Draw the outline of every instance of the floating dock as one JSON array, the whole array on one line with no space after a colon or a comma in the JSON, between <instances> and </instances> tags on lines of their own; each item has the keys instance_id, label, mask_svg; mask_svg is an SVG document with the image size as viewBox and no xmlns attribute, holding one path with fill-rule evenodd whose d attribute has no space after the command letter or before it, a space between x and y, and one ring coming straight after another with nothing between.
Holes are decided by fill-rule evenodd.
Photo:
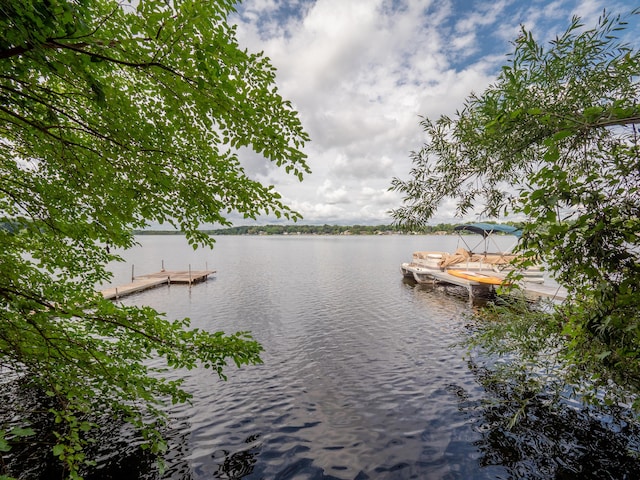
<instances>
[{"instance_id":1,"label":"floating dock","mask_svg":"<svg viewBox=\"0 0 640 480\"><path fill-rule=\"evenodd\" d=\"M217 272L214 270L192 271L191 270L181 271L167 271L163 270L156 273L142 275L134 278L131 283L101 290L102 294L105 299L117 299L135 293L162 285L179 284L186 284L190 285L208 280L208 276Z\"/></svg>"},{"instance_id":2,"label":"floating dock","mask_svg":"<svg viewBox=\"0 0 640 480\"><path fill-rule=\"evenodd\" d=\"M430 283L430 284L441 283L460 286L466 288L471 299L478 294L483 295L487 292L495 290L494 286L484 284L471 280L461 278L451 275L447 272L405 263L400 267L404 276L412 278L419 284ZM546 285L524 281L518 285L523 292L529 297L539 298L543 297L558 301L566 299L567 293L565 289L557 285Z\"/></svg>"}]
</instances>

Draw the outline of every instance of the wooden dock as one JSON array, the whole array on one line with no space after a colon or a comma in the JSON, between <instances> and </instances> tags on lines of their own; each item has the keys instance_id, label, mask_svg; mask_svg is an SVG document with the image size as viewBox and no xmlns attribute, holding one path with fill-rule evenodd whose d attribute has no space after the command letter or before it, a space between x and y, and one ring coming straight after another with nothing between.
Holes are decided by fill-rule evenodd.
<instances>
[{"instance_id":1,"label":"wooden dock","mask_svg":"<svg viewBox=\"0 0 640 480\"><path fill-rule=\"evenodd\" d=\"M179 284L186 284L190 285L202 282L207 280L209 275L216 273L216 270L193 271L189 270L183 271L167 271L163 270L155 273L138 276L133 279L131 283L101 290L102 294L105 299L117 299L135 293L162 285Z\"/></svg>"}]
</instances>

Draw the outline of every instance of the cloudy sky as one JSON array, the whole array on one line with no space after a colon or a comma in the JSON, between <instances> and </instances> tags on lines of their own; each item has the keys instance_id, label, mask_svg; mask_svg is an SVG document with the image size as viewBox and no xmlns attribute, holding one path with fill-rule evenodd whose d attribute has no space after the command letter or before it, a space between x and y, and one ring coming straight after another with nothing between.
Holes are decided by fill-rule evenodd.
<instances>
[{"instance_id":1,"label":"cloudy sky","mask_svg":"<svg viewBox=\"0 0 640 480\"><path fill-rule=\"evenodd\" d=\"M573 15L579 15L588 26L593 26L606 5L608 11L629 13L631 0L434 0L244 0L231 20L238 24L238 41L252 51L264 51L277 69L277 81L280 93L292 102L311 138L305 149L313 173L300 183L259 158L244 157L248 172L260 181L275 185L287 203L304 216L303 224L389 224L391 220L387 212L401 204L401 197L387 190L393 177L407 178L411 167L410 152L421 147L424 137L419 125L420 115L434 118L444 114L453 115L472 91L480 93L494 80L523 24L539 39L549 40L566 29ZM434 222L455 221L452 209L444 204ZM276 223L275 219L263 218L260 223Z\"/></svg>"}]
</instances>

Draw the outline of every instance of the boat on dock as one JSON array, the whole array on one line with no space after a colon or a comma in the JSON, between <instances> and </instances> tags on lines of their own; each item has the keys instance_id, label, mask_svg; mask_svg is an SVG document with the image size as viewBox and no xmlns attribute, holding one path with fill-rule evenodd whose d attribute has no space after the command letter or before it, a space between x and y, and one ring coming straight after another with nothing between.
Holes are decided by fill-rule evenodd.
<instances>
[{"instance_id":1,"label":"boat on dock","mask_svg":"<svg viewBox=\"0 0 640 480\"><path fill-rule=\"evenodd\" d=\"M412 278L418 283L446 282L458 285L460 281L467 282L463 286L484 285L504 285L509 283L506 279L510 272L516 271L521 277L521 282L525 284L542 284L544 280L542 266L536 265L520 269L518 263L519 257L512 252L522 233L520 229L507 225L482 223L463 224L455 227L463 246L452 253L440 251L419 251L413 253L412 262L401 263L401 271L405 277ZM500 250L495 240L496 234L506 234L516 236L516 241L513 246L505 251ZM477 245L470 246L465 238L464 232L469 232L481 235L482 239Z\"/></svg>"}]
</instances>

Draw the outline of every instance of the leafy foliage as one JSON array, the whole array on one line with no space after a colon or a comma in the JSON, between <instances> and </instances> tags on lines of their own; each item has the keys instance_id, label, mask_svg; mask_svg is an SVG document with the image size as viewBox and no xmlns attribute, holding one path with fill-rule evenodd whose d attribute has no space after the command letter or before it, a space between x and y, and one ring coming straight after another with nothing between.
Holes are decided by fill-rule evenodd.
<instances>
[{"instance_id":1,"label":"leafy foliage","mask_svg":"<svg viewBox=\"0 0 640 480\"><path fill-rule=\"evenodd\" d=\"M130 247L134 242L132 231L153 222L168 223L182 230L193 247L214 242L197 228L204 223L230 224L225 215L235 211L251 219L264 212L295 220L301 216L282 203L273 186L265 186L246 175L237 153L243 148L252 149L299 179L309 171L302 148L308 139L292 106L276 92L275 71L266 57L241 49L227 20L235 2L223 0L200 0L120 2L111 0L25 0L20 2L0 0L0 16L0 234L0 367L28 376L34 384L57 402L51 412L58 426L53 453L67 465L69 475L76 478L85 459L83 447L93 426L84 416L96 409L120 414L139 427L155 451L163 450L157 424L162 418L161 401L185 402L189 397L178 382L166 380L147 366L146 359L162 356L171 368L193 368L201 364L221 375L228 361L241 365L259 362L260 345L243 332L232 335L190 329L188 320L170 321L152 309L116 306L95 293L94 286L110 277L104 265L116 259L108 247ZM9 436L0 436L3 450Z\"/></svg>"},{"instance_id":2,"label":"leafy foliage","mask_svg":"<svg viewBox=\"0 0 640 480\"><path fill-rule=\"evenodd\" d=\"M519 250L528 258L542 257L557 280L569 290L569 299L551 315L528 319L529 328L518 331L516 346L523 349L536 335L547 336L549 327L557 337L568 341L557 357L568 363L563 379L591 385L594 392L614 381L636 393L640 384L640 155L639 146L640 50L620 41L629 21L636 21L639 9L626 18L603 13L596 28L586 29L576 17L567 30L544 49L524 27L515 44L514 52L495 83L480 95L471 95L455 118L424 119L422 123L429 139L421 150L412 154L414 166L409 181L394 179L391 188L405 194L405 204L393 212L395 222L405 225L420 225L433 215L444 197L457 198L457 214L470 213L479 201L483 206L481 213L489 216L512 215L529 218ZM512 314L505 329L510 329L520 320Z\"/></svg>"}]
</instances>

